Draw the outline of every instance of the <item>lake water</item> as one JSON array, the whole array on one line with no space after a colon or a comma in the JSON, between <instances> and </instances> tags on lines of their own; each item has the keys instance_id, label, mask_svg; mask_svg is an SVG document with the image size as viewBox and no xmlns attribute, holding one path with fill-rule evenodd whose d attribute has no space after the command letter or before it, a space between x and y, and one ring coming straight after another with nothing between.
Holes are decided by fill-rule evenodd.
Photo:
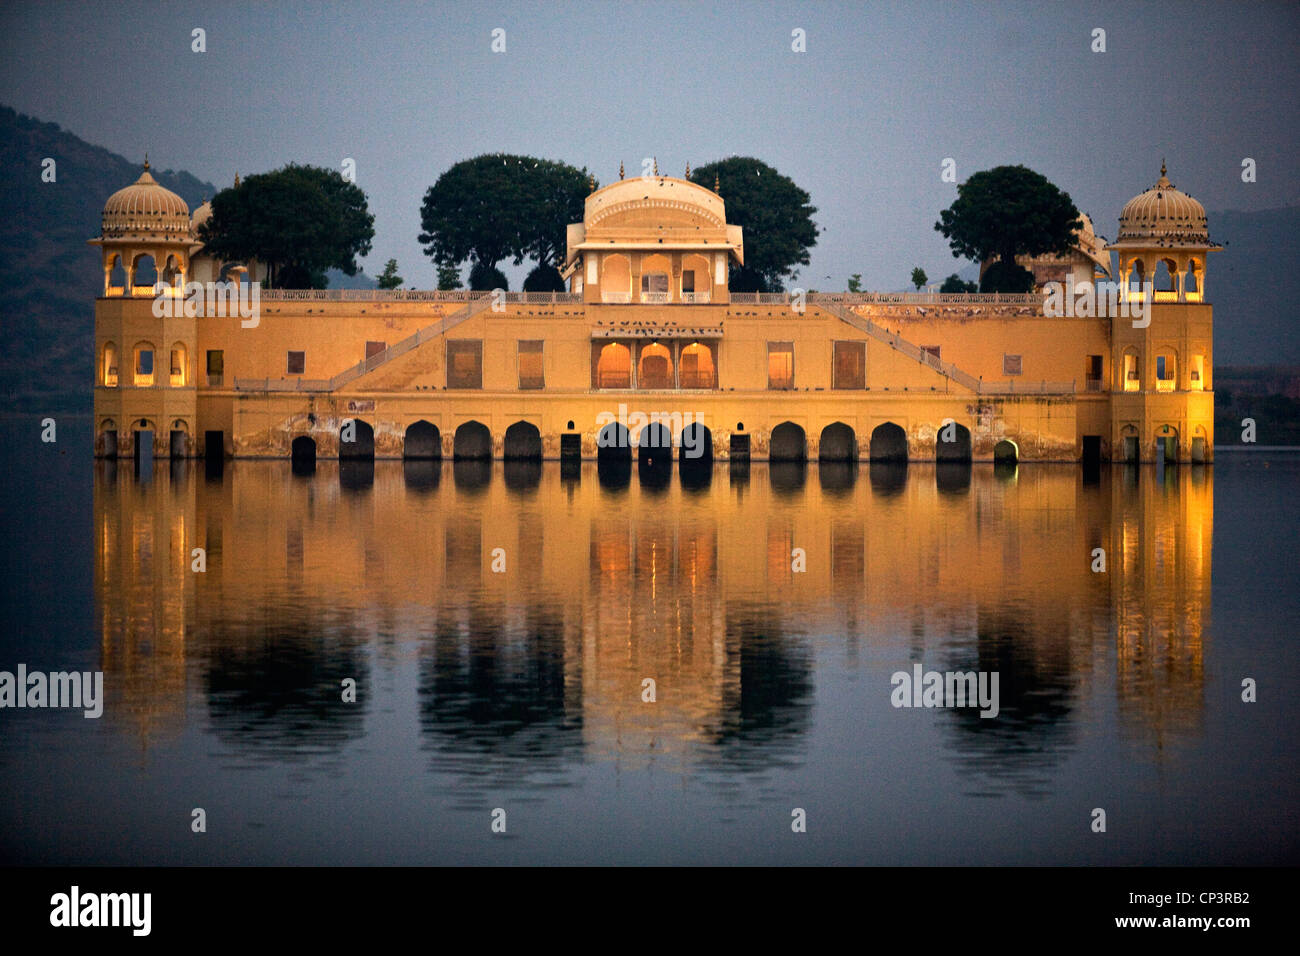
<instances>
[{"instance_id":1,"label":"lake water","mask_svg":"<svg viewBox=\"0 0 1300 956\"><path fill-rule=\"evenodd\" d=\"M3 421L3 671L103 670L107 703L98 721L69 710L0 709L0 858L21 863L132 864L550 863L1191 864L1297 863L1300 780L1296 753L1300 455L1221 455L1214 467L967 467L717 467L695 474L484 464L322 463L308 476L281 462L155 463L138 476L130 463L93 462L85 419L60 419L57 443L41 444L39 417ZM892 706L892 674L922 670L998 673L1000 712ZM1242 679L1258 681L1258 702L1242 702ZM192 809L206 811L206 833L191 832ZM1106 833L1091 832L1094 807L1106 810ZM206 571L192 571L193 548L205 549ZM792 832L795 808L805 811L807 832ZM341 700L346 679L356 680L356 702ZM505 833L492 832L494 809L504 809Z\"/></svg>"}]
</instances>

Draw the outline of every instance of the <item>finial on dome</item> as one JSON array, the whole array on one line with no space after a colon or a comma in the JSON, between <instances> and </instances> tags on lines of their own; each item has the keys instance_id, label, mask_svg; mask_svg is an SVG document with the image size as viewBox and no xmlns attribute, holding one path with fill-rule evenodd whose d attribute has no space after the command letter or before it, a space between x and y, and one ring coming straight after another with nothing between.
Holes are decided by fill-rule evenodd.
<instances>
[{"instance_id":1,"label":"finial on dome","mask_svg":"<svg viewBox=\"0 0 1300 956\"><path fill-rule=\"evenodd\" d=\"M1165 160L1162 156L1161 177L1165 177L1167 175L1167 171L1165 161Z\"/></svg>"},{"instance_id":2,"label":"finial on dome","mask_svg":"<svg viewBox=\"0 0 1300 956\"><path fill-rule=\"evenodd\" d=\"M658 177L657 156L653 161L653 175Z\"/></svg>"},{"instance_id":3,"label":"finial on dome","mask_svg":"<svg viewBox=\"0 0 1300 956\"><path fill-rule=\"evenodd\" d=\"M240 178L238 173L236 172L234 179L234 188L239 188L240 184Z\"/></svg>"},{"instance_id":4,"label":"finial on dome","mask_svg":"<svg viewBox=\"0 0 1300 956\"><path fill-rule=\"evenodd\" d=\"M619 179L623 180L625 176L624 165L622 161L620 161L619 172Z\"/></svg>"},{"instance_id":5,"label":"finial on dome","mask_svg":"<svg viewBox=\"0 0 1300 956\"><path fill-rule=\"evenodd\" d=\"M150 170L151 167L148 159L148 155L146 150L145 157L143 167L146 172Z\"/></svg>"},{"instance_id":6,"label":"finial on dome","mask_svg":"<svg viewBox=\"0 0 1300 956\"><path fill-rule=\"evenodd\" d=\"M685 177L688 181L690 178L690 168L689 161L687 161L685 167Z\"/></svg>"},{"instance_id":7,"label":"finial on dome","mask_svg":"<svg viewBox=\"0 0 1300 956\"><path fill-rule=\"evenodd\" d=\"M588 184L590 191L594 192L596 187L595 186L594 174L589 174Z\"/></svg>"},{"instance_id":8,"label":"finial on dome","mask_svg":"<svg viewBox=\"0 0 1300 956\"><path fill-rule=\"evenodd\" d=\"M715 171L714 193L719 193L720 186L719 177Z\"/></svg>"}]
</instances>

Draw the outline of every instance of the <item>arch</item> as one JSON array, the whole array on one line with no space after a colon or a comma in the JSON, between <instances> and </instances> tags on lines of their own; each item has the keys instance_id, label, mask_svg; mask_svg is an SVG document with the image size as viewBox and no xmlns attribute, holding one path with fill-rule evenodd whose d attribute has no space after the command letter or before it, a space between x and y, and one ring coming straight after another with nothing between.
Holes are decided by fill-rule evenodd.
<instances>
[{"instance_id":1,"label":"arch","mask_svg":"<svg viewBox=\"0 0 1300 956\"><path fill-rule=\"evenodd\" d=\"M769 461L806 461L807 455L805 430L798 425L789 421L778 424L772 431L769 440Z\"/></svg>"},{"instance_id":2,"label":"arch","mask_svg":"<svg viewBox=\"0 0 1300 956\"><path fill-rule=\"evenodd\" d=\"M641 346L637 369L637 386L643 389L670 389L675 387L675 380L672 353L666 346L658 342L651 342Z\"/></svg>"},{"instance_id":3,"label":"arch","mask_svg":"<svg viewBox=\"0 0 1300 956\"><path fill-rule=\"evenodd\" d=\"M1187 269L1183 276L1183 296L1188 301L1201 301L1201 283L1202 277L1200 261L1193 257L1188 260Z\"/></svg>"},{"instance_id":4,"label":"arch","mask_svg":"<svg viewBox=\"0 0 1300 956\"><path fill-rule=\"evenodd\" d=\"M1015 463L1019 461L1018 447L1017 443L1008 439L1003 439L995 445L993 454L995 462Z\"/></svg>"},{"instance_id":5,"label":"arch","mask_svg":"<svg viewBox=\"0 0 1300 956\"><path fill-rule=\"evenodd\" d=\"M154 295L154 286L158 280L158 272L155 259L150 253L142 252L133 255L130 261L129 278L131 295L139 294Z\"/></svg>"},{"instance_id":6,"label":"arch","mask_svg":"<svg viewBox=\"0 0 1300 956\"><path fill-rule=\"evenodd\" d=\"M597 438L597 461L630 460L632 445L628 429L623 425L617 422L611 422L601 429Z\"/></svg>"},{"instance_id":7,"label":"arch","mask_svg":"<svg viewBox=\"0 0 1300 956\"><path fill-rule=\"evenodd\" d=\"M672 453L672 439L671 434L666 426L658 422L651 422L642 429L638 438L638 458L642 463L671 461Z\"/></svg>"},{"instance_id":8,"label":"arch","mask_svg":"<svg viewBox=\"0 0 1300 956\"><path fill-rule=\"evenodd\" d=\"M534 425L526 421L518 421L509 426L505 433L503 444L503 457L507 460L526 460L539 461L543 458L542 442L539 429Z\"/></svg>"},{"instance_id":9,"label":"arch","mask_svg":"<svg viewBox=\"0 0 1300 956\"><path fill-rule=\"evenodd\" d=\"M1178 290L1178 282L1179 270L1176 261L1169 257L1162 257L1156 260L1153 277L1152 275L1153 289L1156 293L1165 293L1160 297L1167 300L1176 297Z\"/></svg>"},{"instance_id":10,"label":"arch","mask_svg":"<svg viewBox=\"0 0 1300 956\"><path fill-rule=\"evenodd\" d=\"M175 254L169 254L166 259L162 270L158 277L163 282L178 292L183 291L185 275L178 258Z\"/></svg>"},{"instance_id":11,"label":"arch","mask_svg":"<svg viewBox=\"0 0 1300 956\"><path fill-rule=\"evenodd\" d=\"M374 432L373 427L362 419L345 419L340 426L339 435L339 459L374 459ZM354 426L351 441L344 440L349 420Z\"/></svg>"},{"instance_id":12,"label":"arch","mask_svg":"<svg viewBox=\"0 0 1300 956\"><path fill-rule=\"evenodd\" d=\"M407 459L440 459L442 454L440 430L436 426L425 420L418 420L407 427L404 435L403 450L403 457Z\"/></svg>"},{"instance_id":13,"label":"arch","mask_svg":"<svg viewBox=\"0 0 1300 956\"><path fill-rule=\"evenodd\" d=\"M300 466L309 464L314 467L316 461L317 449L316 441L308 435L299 435L292 440L291 447L291 459L294 464Z\"/></svg>"},{"instance_id":14,"label":"arch","mask_svg":"<svg viewBox=\"0 0 1300 956\"><path fill-rule=\"evenodd\" d=\"M483 460L492 458L492 438L488 427L477 421L471 420L460 425L455 431L453 441L453 457L457 460Z\"/></svg>"},{"instance_id":15,"label":"arch","mask_svg":"<svg viewBox=\"0 0 1300 956\"><path fill-rule=\"evenodd\" d=\"M109 296L120 296L126 293L127 276L122 256L117 252L111 252L106 255L104 268L105 274L105 284L104 295Z\"/></svg>"},{"instance_id":16,"label":"arch","mask_svg":"<svg viewBox=\"0 0 1300 956\"><path fill-rule=\"evenodd\" d=\"M1166 346L1162 346L1157 349L1155 365L1155 384L1157 392L1177 391L1178 354L1176 349Z\"/></svg>"},{"instance_id":17,"label":"arch","mask_svg":"<svg viewBox=\"0 0 1300 956\"><path fill-rule=\"evenodd\" d=\"M1120 379L1120 388L1127 392L1142 392L1142 353L1134 346L1130 345L1122 355L1119 369Z\"/></svg>"},{"instance_id":18,"label":"arch","mask_svg":"<svg viewBox=\"0 0 1300 956\"><path fill-rule=\"evenodd\" d=\"M189 457L190 441L190 430L186 420L177 418L170 423L169 446L169 456L173 458L182 458Z\"/></svg>"},{"instance_id":19,"label":"arch","mask_svg":"<svg viewBox=\"0 0 1300 956\"><path fill-rule=\"evenodd\" d=\"M101 383L107 387L118 387L118 356L116 344L108 341L103 347L101 361Z\"/></svg>"},{"instance_id":20,"label":"arch","mask_svg":"<svg viewBox=\"0 0 1300 956\"><path fill-rule=\"evenodd\" d=\"M971 440L971 433L966 427L952 420L946 420L939 428L936 434L935 461L949 462L954 461L970 461L972 457Z\"/></svg>"},{"instance_id":21,"label":"arch","mask_svg":"<svg viewBox=\"0 0 1300 956\"><path fill-rule=\"evenodd\" d=\"M682 256L682 273L681 284L682 302L709 302L713 285L711 265L708 257L697 253L689 253Z\"/></svg>"},{"instance_id":22,"label":"arch","mask_svg":"<svg viewBox=\"0 0 1300 956\"><path fill-rule=\"evenodd\" d=\"M695 422L684 427L678 439L679 453L679 460L684 466L689 462L708 462L713 460L713 445L711 431L701 423Z\"/></svg>"},{"instance_id":23,"label":"arch","mask_svg":"<svg viewBox=\"0 0 1300 956\"><path fill-rule=\"evenodd\" d=\"M1135 293L1141 295L1147 276L1147 267L1145 261L1139 256L1129 260L1124 271L1126 291L1131 299Z\"/></svg>"},{"instance_id":24,"label":"arch","mask_svg":"<svg viewBox=\"0 0 1300 956\"><path fill-rule=\"evenodd\" d=\"M616 253L603 256L601 264L600 286L603 302L631 302L631 266L629 257L624 254Z\"/></svg>"},{"instance_id":25,"label":"arch","mask_svg":"<svg viewBox=\"0 0 1300 956\"><path fill-rule=\"evenodd\" d=\"M1178 462L1179 432L1177 428L1166 424L1158 427L1154 434L1155 458L1157 462L1174 463Z\"/></svg>"},{"instance_id":26,"label":"arch","mask_svg":"<svg viewBox=\"0 0 1300 956\"><path fill-rule=\"evenodd\" d=\"M640 301L644 303L662 303L670 301L671 296L670 287L672 270L671 261L667 256L660 253L642 254L640 265Z\"/></svg>"},{"instance_id":27,"label":"arch","mask_svg":"<svg viewBox=\"0 0 1300 956\"><path fill-rule=\"evenodd\" d=\"M184 387L188 382L188 351L186 345L182 342L174 342L170 350L169 361L169 383L171 387Z\"/></svg>"},{"instance_id":28,"label":"arch","mask_svg":"<svg viewBox=\"0 0 1300 956\"><path fill-rule=\"evenodd\" d=\"M132 384L136 387L151 387L155 381L156 350L151 342L142 341L136 343L133 349L133 367Z\"/></svg>"},{"instance_id":29,"label":"arch","mask_svg":"<svg viewBox=\"0 0 1300 956\"><path fill-rule=\"evenodd\" d=\"M679 358L679 386L684 389L713 389L717 387L716 364L712 348L704 343L692 342L681 350Z\"/></svg>"},{"instance_id":30,"label":"arch","mask_svg":"<svg viewBox=\"0 0 1300 956\"><path fill-rule=\"evenodd\" d=\"M596 388L632 388L631 350L621 343L613 342L601 348L598 359L596 373Z\"/></svg>"},{"instance_id":31,"label":"arch","mask_svg":"<svg viewBox=\"0 0 1300 956\"><path fill-rule=\"evenodd\" d=\"M901 426L891 422L886 422L873 429L869 444L870 461L891 462L906 462L909 456L906 432Z\"/></svg>"},{"instance_id":32,"label":"arch","mask_svg":"<svg viewBox=\"0 0 1300 956\"><path fill-rule=\"evenodd\" d=\"M858 446L856 434L852 428L846 424L838 421L828 425L822 430L819 440L818 461L835 462L857 461L858 457Z\"/></svg>"},{"instance_id":33,"label":"arch","mask_svg":"<svg viewBox=\"0 0 1300 956\"><path fill-rule=\"evenodd\" d=\"M100 423L97 444L97 452L101 457L116 458L118 453L118 434L116 422L111 418L106 418Z\"/></svg>"}]
</instances>

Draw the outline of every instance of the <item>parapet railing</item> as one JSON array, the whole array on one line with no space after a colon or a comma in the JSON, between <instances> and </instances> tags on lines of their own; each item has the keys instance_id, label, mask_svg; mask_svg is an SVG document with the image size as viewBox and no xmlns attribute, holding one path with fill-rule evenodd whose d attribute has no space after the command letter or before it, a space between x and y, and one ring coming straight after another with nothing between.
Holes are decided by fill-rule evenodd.
<instances>
[{"instance_id":1,"label":"parapet railing","mask_svg":"<svg viewBox=\"0 0 1300 956\"><path fill-rule=\"evenodd\" d=\"M345 289L269 290L261 289L260 296L261 300L280 301L314 301L469 302L484 299L491 300L495 293L491 290L415 290ZM581 304L582 294L562 292L503 292L503 301L507 303L526 304Z\"/></svg>"},{"instance_id":2,"label":"parapet railing","mask_svg":"<svg viewBox=\"0 0 1300 956\"><path fill-rule=\"evenodd\" d=\"M965 304L1041 305L1045 301L1046 293L1009 294L1005 293L872 293L807 293L806 301L814 304L826 302L846 305L871 304L958 305ZM742 293L734 292L729 295L733 304L789 304L792 298L790 293Z\"/></svg>"}]
</instances>

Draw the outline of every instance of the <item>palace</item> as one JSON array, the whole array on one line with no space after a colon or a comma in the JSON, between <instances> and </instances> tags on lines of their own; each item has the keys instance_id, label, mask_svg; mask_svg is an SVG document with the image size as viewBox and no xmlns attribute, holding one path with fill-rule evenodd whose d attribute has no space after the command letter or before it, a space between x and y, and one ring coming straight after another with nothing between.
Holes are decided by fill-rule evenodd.
<instances>
[{"instance_id":1,"label":"palace","mask_svg":"<svg viewBox=\"0 0 1300 956\"><path fill-rule=\"evenodd\" d=\"M582 223L569 225L564 273L570 292L538 293L260 289L260 297L235 292L226 315L197 314L180 301L188 283L260 282L260 263L225 263L205 254L196 229L212 212L206 202L195 211L153 179L147 163L140 179L108 198L95 244L101 252L105 283L95 308L95 454L106 457L471 458L686 457L787 460L1211 461L1213 457L1212 310L1203 289L1210 242L1204 208L1165 176L1123 207L1117 242L1103 246L1086 218L1074 255L1026 260L1039 283L1067 278L1077 284L1109 275L1109 250L1117 250L1119 286L1131 297L1156 280L1145 318L1067 314L1045 308L1046 294L742 294L728 291L729 268L745 263L742 229L726 222L724 196L687 180L660 175L619 180L588 195Z\"/></svg>"}]
</instances>

